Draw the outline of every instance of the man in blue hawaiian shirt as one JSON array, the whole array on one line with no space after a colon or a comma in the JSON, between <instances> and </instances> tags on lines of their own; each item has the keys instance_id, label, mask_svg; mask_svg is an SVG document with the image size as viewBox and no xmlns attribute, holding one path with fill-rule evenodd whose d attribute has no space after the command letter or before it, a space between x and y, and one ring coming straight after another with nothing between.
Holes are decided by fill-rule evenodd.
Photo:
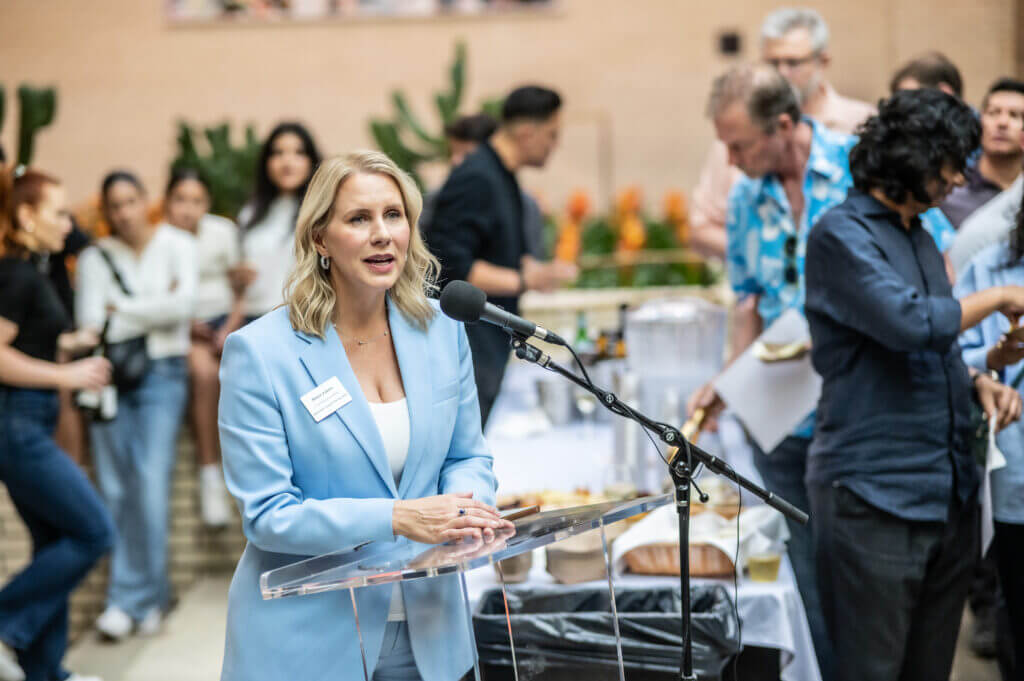
<instances>
[{"instance_id":1,"label":"man in blue hawaiian shirt","mask_svg":"<svg viewBox=\"0 0 1024 681\"><path fill-rule=\"evenodd\" d=\"M796 92L777 70L767 65L734 67L714 81L708 107L718 138L728 147L729 161L745 174L730 191L727 213L727 273L738 299L733 330L732 357L739 355L788 308L804 306L803 263L807 232L821 214L844 199L851 183L847 156L856 139L829 130L801 114ZM810 507L803 481L807 451L813 431L813 417L808 417L795 433L767 455L754 446L755 463L767 487L801 509ZM790 523L789 553L805 608L823 678L829 678L830 646L818 596L811 536L808 527ZM690 411L702 406L706 413L705 424L713 426L713 418L725 406L709 383L690 399Z\"/></svg>"},{"instance_id":2,"label":"man in blue hawaiian shirt","mask_svg":"<svg viewBox=\"0 0 1024 681\"><path fill-rule=\"evenodd\" d=\"M751 65L734 67L714 81L708 107L718 138L727 146L730 163L740 168L745 176L734 185L729 197L726 222L728 279L738 298L734 319L732 357L736 357L789 308L804 309L804 257L808 231L825 212L844 200L853 182L847 157L857 138L833 131L802 115L797 96L791 85L773 67ZM810 506L804 480L808 448L813 434L814 418L811 413L790 437L767 455L754 445L754 461L768 488L804 510ZM810 527L790 523L789 553L808 618L823 678L831 677L830 647L818 595ZM921 216L926 229L942 249L950 243L955 230L937 209ZM724 405L709 383L690 398L689 411L704 407L708 426Z\"/></svg>"}]
</instances>

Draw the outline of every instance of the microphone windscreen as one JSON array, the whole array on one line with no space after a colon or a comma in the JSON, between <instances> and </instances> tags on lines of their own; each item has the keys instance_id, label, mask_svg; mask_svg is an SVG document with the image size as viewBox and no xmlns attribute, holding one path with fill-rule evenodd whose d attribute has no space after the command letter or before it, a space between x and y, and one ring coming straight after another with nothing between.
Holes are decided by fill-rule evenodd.
<instances>
[{"instance_id":1,"label":"microphone windscreen","mask_svg":"<svg viewBox=\"0 0 1024 681\"><path fill-rule=\"evenodd\" d=\"M484 311L486 302L486 294L480 289L465 281L455 280L448 283L443 290L440 299L440 306L444 314L458 321L467 322L475 322L479 320Z\"/></svg>"}]
</instances>

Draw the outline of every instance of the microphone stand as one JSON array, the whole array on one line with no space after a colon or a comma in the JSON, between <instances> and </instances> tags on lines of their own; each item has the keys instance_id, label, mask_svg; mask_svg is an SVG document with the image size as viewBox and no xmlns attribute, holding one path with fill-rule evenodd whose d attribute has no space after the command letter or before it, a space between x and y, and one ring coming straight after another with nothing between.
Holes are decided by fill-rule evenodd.
<instances>
[{"instance_id":1,"label":"microphone stand","mask_svg":"<svg viewBox=\"0 0 1024 681\"><path fill-rule=\"evenodd\" d=\"M674 487L679 528L679 546L682 634L682 649L680 673L680 681L696 681L697 677L693 674L689 558L689 531L691 486L697 489L702 502L707 502L708 496L698 488L692 479L695 461L717 474L730 479L791 519L802 524L808 522L808 515L785 500L738 474L725 462L687 441L677 429L670 425L655 421L624 404L612 392L604 390L553 361L548 355L526 341L528 337L506 329L511 337L511 345L517 357L560 375L595 395L603 406L614 413L634 421L672 447L677 448L667 461L669 473Z\"/></svg>"}]
</instances>

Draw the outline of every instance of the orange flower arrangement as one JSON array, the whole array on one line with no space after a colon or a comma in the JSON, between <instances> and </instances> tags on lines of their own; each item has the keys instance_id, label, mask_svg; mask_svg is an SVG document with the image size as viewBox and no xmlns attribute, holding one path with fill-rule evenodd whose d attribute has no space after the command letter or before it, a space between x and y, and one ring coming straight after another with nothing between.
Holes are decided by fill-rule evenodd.
<instances>
[{"instance_id":1,"label":"orange flower arrangement","mask_svg":"<svg viewBox=\"0 0 1024 681\"><path fill-rule=\"evenodd\" d=\"M646 241L646 228L643 220L637 214L628 214L620 219L619 224L619 232L618 249L622 251L636 251L642 249Z\"/></svg>"},{"instance_id":2,"label":"orange flower arrangement","mask_svg":"<svg viewBox=\"0 0 1024 681\"><path fill-rule=\"evenodd\" d=\"M621 191L616 199L615 210L616 216L619 217L629 214L639 214L642 202L642 193L639 187L635 186L631 186Z\"/></svg>"},{"instance_id":3,"label":"orange flower arrangement","mask_svg":"<svg viewBox=\"0 0 1024 681\"><path fill-rule=\"evenodd\" d=\"M614 219L618 232L618 251L636 251L642 249L646 241L646 226L640 215L640 211L642 203L642 193L638 187L634 186L621 191L616 201Z\"/></svg>"},{"instance_id":4,"label":"orange flower arrangement","mask_svg":"<svg viewBox=\"0 0 1024 681\"><path fill-rule=\"evenodd\" d=\"M567 203L567 215L560 223L558 229L558 236L554 251L555 259L567 262L575 262L580 254L582 243L583 221L590 209L590 203L589 198L583 190L576 190L570 196Z\"/></svg>"},{"instance_id":5,"label":"orange flower arrangement","mask_svg":"<svg viewBox=\"0 0 1024 681\"><path fill-rule=\"evenodd\" d=\"M664 196L663 207L666 222L673 227L674 231L679 242L684 245L688 243L690 226L688 220L688 214L686 197L681 191L670 191Z\"/></svg>"},{"instance_id":6,"label":"orange flower arrangement","mask_svg":"<svg viewBox=\"0 0 1024 681\"><path fill-rule=\"evenodd\" d=\"M164 202L162 198L153 202L152 202L147 211L147 218L150 224L158 224L162 222L164 218Z\"/></svg>"},{"instance_id":7,"label":"orange flower arrangement","mask_svg":"<svg viewBox=\"0 0 1024 681\"><path fill-rule=\"evenodd\" d=\"M569 197L567 208L567 213L570 219L576 222L581 222L590 210L590 201L586 192L580 189L576 189Z\"/></svg>"}]
</instances>

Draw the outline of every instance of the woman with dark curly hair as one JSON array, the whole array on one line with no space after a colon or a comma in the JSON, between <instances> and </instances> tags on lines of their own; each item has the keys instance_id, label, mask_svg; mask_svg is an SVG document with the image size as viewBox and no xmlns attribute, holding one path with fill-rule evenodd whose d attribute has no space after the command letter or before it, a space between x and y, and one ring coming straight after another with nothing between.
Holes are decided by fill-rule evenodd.
<instances>
[{"instance_id":1,"label":"woman with dark curly hair","mask_svg":"<svg viewBox=\"0 0 1024 681\"><path fill-rule=\"evenodd\" d=\"M972 111L956 98L932 89L896 93L861 127L859 143L849 153L854 186L844 202L824 215L809 234L806 258L806 313L813 341L812 361L823 380L817 424L808 459L807 473L822 606L833 645L838 680L902 681L948 679L966 593L979 552L978 471L969 451L969 402L972 388L993 425L1004 427L1021 416L1019 393L963 362L956 336L997 311L1014 321L1024 312L1024 286L988 288L956 301L936 243L921 229L920 213L939 204L954 187L962 184L966 160L979 143L980 127Z\"/></svg>"}]
</instances>

